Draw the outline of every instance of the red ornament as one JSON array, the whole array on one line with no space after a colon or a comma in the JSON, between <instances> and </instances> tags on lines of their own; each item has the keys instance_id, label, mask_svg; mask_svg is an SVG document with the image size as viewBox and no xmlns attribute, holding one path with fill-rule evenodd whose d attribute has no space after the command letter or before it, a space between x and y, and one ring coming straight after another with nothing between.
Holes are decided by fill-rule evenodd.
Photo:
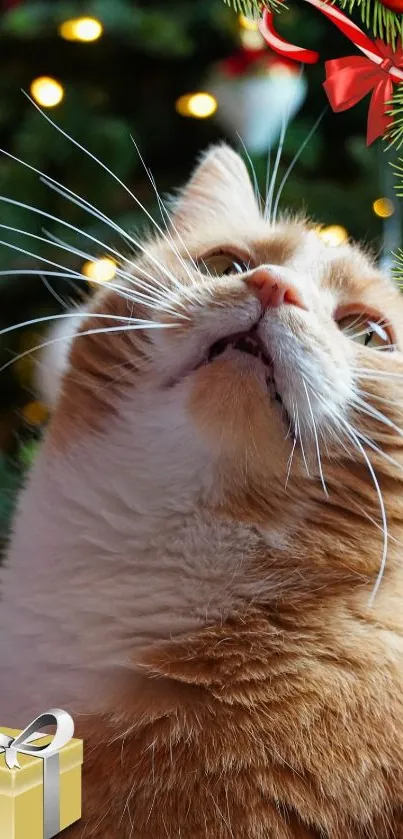
<instances>
[{"instance_id":1,"label":"red ornament","mask_svg":"<svg viewBox=\"0 0 403 839\"><path fill-rule=\"evenodd\" d=\"M262 64L269 63L268 58L269 53L266 48L258 50L250 50L243 48L238 52L221 62L221 67L228 75L235 76L242 76L249 70L261 62Z\"/></svg>"},{"instance_id":2,"label":"red ornament","mask_svg":"<svg viewBox=\"0 0 403 839\"><path fill-rule=\"evenodd\" d=\"M286 67L291 71L298 72L298 66L293 62L283 58L279 59L278 55L273 56L264 46L261 50L251 50L246 48L242 48L233 55L222 61L219 66L222 71L229 76L238 77L242 77L246 75L250 72L258 69L267 70L275 65Z\"/></svg>"},{"instance_id":3,"label":"red ornament","mask_svg":"<svg viewBox=\"0 0 403 839\"><path fill-rule=\"evenodd\" d=\"M379 1L383 6L392 11L398 13L403 13L403 0L379 0Z\"/></svg>"}]
</instances>

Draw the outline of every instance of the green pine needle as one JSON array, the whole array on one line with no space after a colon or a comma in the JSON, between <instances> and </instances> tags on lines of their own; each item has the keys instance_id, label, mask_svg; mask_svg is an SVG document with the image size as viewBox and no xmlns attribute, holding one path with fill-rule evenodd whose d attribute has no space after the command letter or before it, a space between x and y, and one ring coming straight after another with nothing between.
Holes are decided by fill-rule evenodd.
<instances>
[{"instance_id":1,"label":"green pine needle","mask_svg":"<svg viewBox=\"0 0 403 839\"><path fill-rule=\"evenodd\" d=\"M360 10L362 20L366 28L373 37L382 39L385 42L395 47L398 41L403 41L403 18L401 13L397 13L388 9L378 0L336 0L339 6L350 13L355 9Z\"/></svg>"},{"instance_id":2,"label":"green pine needle","mask_svg":"<svg viewBox=\"0 0 403 839\"><path fill-rule=\"evenodd\" d=\"M281 0L223 0L227 5L231 5L235 10L235 11L244 15L247 17L252 18L259 16L263 8L265 7L274 12L280 11L280 6L283 7Z\"/></svg>"},{"instance_id":3,"label":"green pine needle","mask_svg":"<svg viewBox=\"0 0 403 839\"><path fill-rule=\"evenodd\" d=\"M369 34L375 38L379 38L396 48L398 41L403 42L403 16L386 8L379 0L332 0L349 14L355 9L360 11L362 20ZM265 7L274 12L284 11L285 5L279 0L224 0L227 4L232 6L236 12L241 13L248 17L257 17Z\"/></svg>"},{"instance_id":4,"label":"green pine needle","mask_svg":"<svg viewBox=\"0 0 403 839\"><path fill-rule=\"evenodd\" d=\"M399 198L403 197L403 160L401 157L396 164L391 164L393 169L395 170L394 174L398 180L398 182L395 188L396 194Z\"/></svg>"},{"instance_id":5,"label":"green pine needle","mask_svg":"<svg viewBox=\"0 0 403 839\"><path fill-rule=\"evenodd\" d=\"M393 117L393 123L387 134L387 139L390 145L394 146L398 149L402 146L403 142L403 82L396 87L390 109L389 109L388 114Z\"/></svg>"},{"instance_id":6,"label":"green pine needle","mask_svg":"<svg viewBox=\"0 0 403 839\"><path fill-rule=\"evenodd\" d=\"M402 291L403 291L403 250L399 248L398 252L393 254L395 261L393 268L393 275ZM397 163L391 164L397 179L397 183L395 189L396 194L398 198L403 198L403 159L399 158ZM402 134L403 130L401 127L400 133ZM401 145L402 140L400 140Z\"/></svg>"},{"instance_id":7,"label":"green pine needle","mask_svg":"<svg viewBox=\"0 0 403 839\"><path fill-rule=\"evenodd\" d=\"M394 278L400 288L403 288L403 250L399 249L397 253L393 253L392 256L396 259L392 270Z\"/></svg>"}]
</instances>

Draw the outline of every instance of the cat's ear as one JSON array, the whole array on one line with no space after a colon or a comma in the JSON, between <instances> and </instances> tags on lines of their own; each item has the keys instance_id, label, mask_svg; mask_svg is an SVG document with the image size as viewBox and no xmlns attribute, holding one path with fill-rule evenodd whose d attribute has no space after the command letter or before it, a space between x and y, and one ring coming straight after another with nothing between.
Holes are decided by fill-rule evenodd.
<instances>
[{"instance_id":1,"label":"cat's ear","mask_svg":"<svg viewBox=\"0 0 403 839\"><path fill-rule=\"evenodd\" d=\"M192 177L173 204L172 223L179 233L192 230L195 226L216 224L226 218L235 219L240 225L244 221L250 224L251 220L259 218L259 210L250 178L246 167L241 157L225 143L212 147L204 154Z\"/></svg>"}]
</instances>

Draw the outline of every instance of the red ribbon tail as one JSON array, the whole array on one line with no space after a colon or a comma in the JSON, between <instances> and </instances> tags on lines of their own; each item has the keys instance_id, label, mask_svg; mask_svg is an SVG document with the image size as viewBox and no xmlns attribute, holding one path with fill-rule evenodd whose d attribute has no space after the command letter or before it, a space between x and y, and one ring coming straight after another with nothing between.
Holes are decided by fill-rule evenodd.
<instances>
[{"instance_id":1,"label":"red ribbon tail","mask_svg":"<svg viewBox=\"0 0 403 839\"><path fill-rule=\"evenodd\" d=\"M300 47L292 44L281 37L276 30L274 24L274 14L267 9L264 12L259 24L259 28L262 35L269 47L274 51L288 59L310 64L315 63L319 60L319 53L315 51Z\"/></svg>"}]
</instances>

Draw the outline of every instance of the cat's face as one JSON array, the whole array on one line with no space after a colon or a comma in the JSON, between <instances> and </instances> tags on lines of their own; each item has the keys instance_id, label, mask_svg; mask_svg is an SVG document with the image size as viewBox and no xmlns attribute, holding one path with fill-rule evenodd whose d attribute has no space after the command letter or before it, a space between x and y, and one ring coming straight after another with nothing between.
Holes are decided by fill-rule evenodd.
<instances>
[{"instance_id":1,"label":"cat's face","mask_svg":"<svg viewBox=\"0 0 403 839\"><path fill-rule=\"evenodd\" d=\"M133 330L77 337L72 351L72 372L65 382L65 399L71 395L56 423L72 438L89 427L113 428L114 423L126 427L127 458L135 464L137 447L146 448L149 465L165 486L175 487L174 471L184 493L192 486L206 504L228 515L262 522L283 513L286 495L298 491L302 499L309 484L326 493L326 481L332 479L332 463L363 459L362 448L367 437L373 445L397 447L401 417L403 358L403 303L396 285L380 274L362 252L350 246L328 247L313 227L300 222L282 222L272 227L262 218L245 167L236 154L224 146L207 154L177 204L171 224L147 244L135 267L125 266L134 279L120 282L121 291L107 289L94 303L94 312L145 319L150 325L124 323ZM116 321L86 321L85 329L115 327ZM368 484L374 483L365 461ZM280 299L271 293L280 287Z\"/></svg>"}]
</instances>

